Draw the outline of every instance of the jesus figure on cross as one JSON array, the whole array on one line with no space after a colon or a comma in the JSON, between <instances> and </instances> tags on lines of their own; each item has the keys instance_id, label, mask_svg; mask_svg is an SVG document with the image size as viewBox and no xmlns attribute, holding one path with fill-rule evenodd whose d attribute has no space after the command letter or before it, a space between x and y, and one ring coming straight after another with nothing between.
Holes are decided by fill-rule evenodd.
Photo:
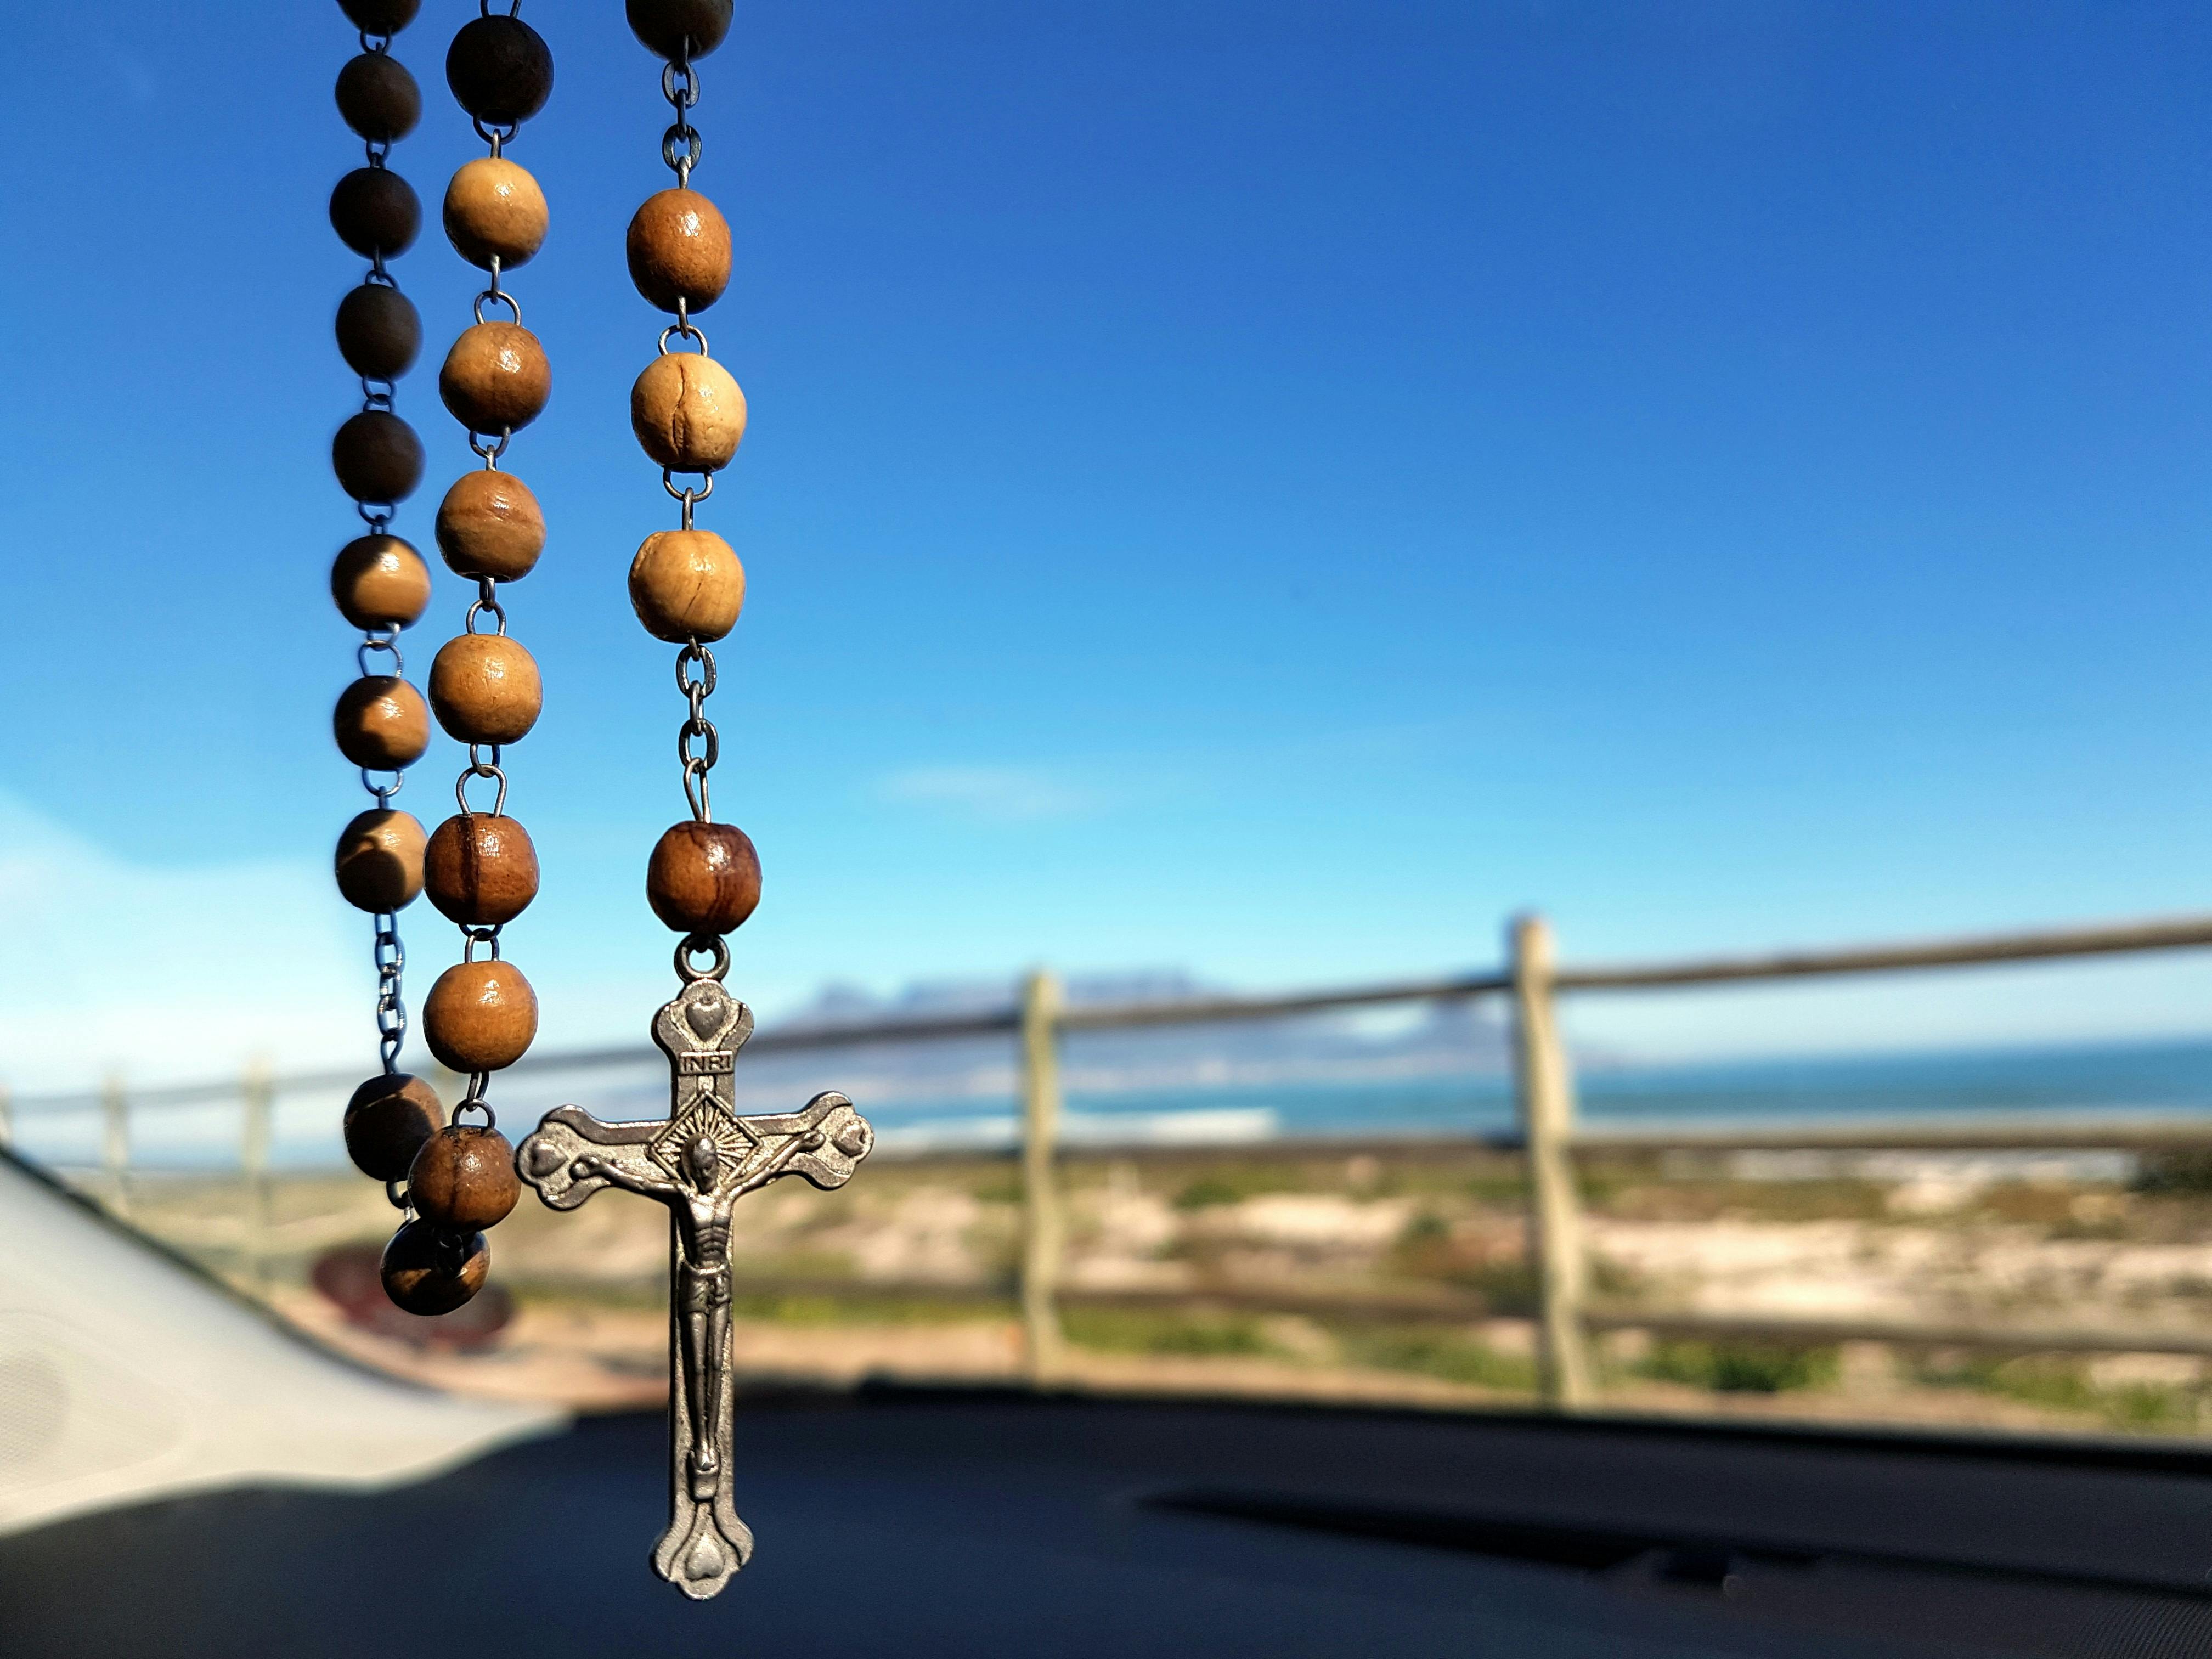
<instances>
[{"instance_id":1,"label":"jesus figure on cross","mask_svg":"<svg viewBox=\"0 0 2212 1659\"><path fill-rule=\"evenodd\" d=\"M798 1113L743 1117L728 1097L735 1054L753 1030L750 1012L710 978L701 978L659 1012L653 1035L673 1063L673 1098L666 1120L606 1124L574 1106L556 1107L517 1150L517 1167L550 1208L574 1209L603 1187L615 1187L661 1202L672 1216L672 1522L653 1552L655 1570L694 1600L716 1594L751 1553L752 1534L736 1514L729 1489L734 1397L731 1363L731 1228L737 1200L781 1176L796 1174L824 1190L843 1185L874 1143L871 1127L842 1093L821 1093Z\"/></svg>"}]
</instances>

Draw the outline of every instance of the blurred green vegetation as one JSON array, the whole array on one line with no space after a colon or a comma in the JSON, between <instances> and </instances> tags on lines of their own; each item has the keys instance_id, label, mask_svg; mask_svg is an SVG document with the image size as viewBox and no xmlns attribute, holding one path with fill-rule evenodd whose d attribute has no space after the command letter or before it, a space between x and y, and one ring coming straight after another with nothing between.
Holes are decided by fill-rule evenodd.
<instances>
[{"instance_id":1,"label":"blurred green vegetation","mask_svg":"<svg viewBox=\"0 0 2212 1659\"><path fill-rule=\"evenodd\" d=\"M1077 1345L1109 1352L1209 1356L1267 1354L1277 1351L1265 1338L1261 1321L1249 1316L1105 1305L1076 1306L1062 1310L1062 1329L1067 1339Z\"/></svg>"},{"instance_id":2,"label":"blurred green vegetation","mask_svg":"<svg viewBox=\"0 0 2212 1659\"><path fill-rule=\"evenodd\" d=\"M2098 1387L2085 1360L2070 1356L2032 1355L2007 1358L1995 1355L1942 1353L1920 1356L1909 1362L1908 1375L1925 1386L1968 1389L2045 1408L2093 1415L2114 1429L2141 1432L2185 1432L2196 1428L2206 1398L2203 1388L2135 1382L2109 1388Z\"/></svg>"},{"instance_id":3,"label":"blurred green vegetation","mask_svg":"<svg viewBox=\"0 0 2212 1659\"><path fill-rule=\"evenodd\" d=\"M1454 1382L1518 1393L1533 1393L1537 1383L1534 1363L1527 1357L1504 1353L1476 1339L1448 1329L1433 1327L1401 1326L1343 1329L1336 1334L1347 1362L1376 1369L1419 1373Z\"/></svg>"},{"instance_id":4,"label":"blurred green vegetation","mask_svg":"<svg viewBox=\"0 0 2212 1659\"><path fill-rule=\"evenodd\" d=\"M1657 1380L1681 1382L1721 1393L1775 1393L1833 1383L1838 1375L1838 1355L1836 1347L1741 1340L1712 1341L1680 1340L1659 1341L1630 1368L1638 1374Z\"/></svg>"}]
</instances>

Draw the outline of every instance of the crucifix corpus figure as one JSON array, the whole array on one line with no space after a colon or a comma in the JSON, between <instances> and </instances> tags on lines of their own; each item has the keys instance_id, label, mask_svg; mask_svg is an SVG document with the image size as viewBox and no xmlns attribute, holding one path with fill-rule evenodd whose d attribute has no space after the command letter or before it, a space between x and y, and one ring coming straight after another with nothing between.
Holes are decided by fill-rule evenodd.
<instances>
[{"instance_id":1,"label":"crucifix corpus figure","mask_svg":"<svg viewBox=\"0 0 2212 1659\"><path fill-rule=\"evenodd\" d=\"M752 1553L753 1535L736 1514L730 1491L734 1393L731 1364L729 1234L736 1200L786 1175L799 1175L823 1190L844 1185L873 1145L871 1127L843 1094L823 1092L795 1114L746 1117L737 1115L730 1095L736 1052L753 1033L752 1015L713 978L702 976L658 1012L652 1033L674 1066L672 1106L664 1121L605 1124L572 1105L554 1109L517 1151L520 1172L550 1208L573 1210L605 1186L655 1199L672 1214L672 1521L653 1553L655 1571L689 1596L702 1600L718 1593Z\"/></svg>"}]
</instances>

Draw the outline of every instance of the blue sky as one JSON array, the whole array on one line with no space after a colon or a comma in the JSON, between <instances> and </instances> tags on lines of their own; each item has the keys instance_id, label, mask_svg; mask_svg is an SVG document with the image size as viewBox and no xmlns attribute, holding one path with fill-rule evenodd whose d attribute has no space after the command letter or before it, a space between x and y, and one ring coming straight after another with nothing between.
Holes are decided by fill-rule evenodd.
<instances>
[{"instance_id":1,"label":"blue sky","mask_svg":"<svg viewBox=\"0 0 2212 1659\"><path fill-rule=\"evenodd\" d=\"M737 227L738 276L706 324L753 404L746 447L704 516L745 558L752 590L723 662L717 805L760 842L769 885L732 979L770 1018L827 982L1170 965L1255 987L1480 964L1510 910L1541 906L1583 959L1952 931L2206 907L2211 901L2204 562L2212 413L2206 107L2212 13L2189 4L1020 5L744 6L731 45L703 64L702 185ZM71 1080L112 1057L156 1073L216 1071L255 1048L317 1064L368 1048L365 927L326 890L327 844L362 799L326 733L351 653L323 582L352 520L324 459L351 392L327 319L359 267L327 229L327 189L358 154L328 98L351 40L335 6L118 4L11 18L0 99L12 205L0 252L0 471L7 501L0 689L0 1068L22 1082ZM626 391L659 325L623 276L622 227L662 172L656 70L611 3L531 3L559 66L554 99L515 149L551 198L552 237L512 283L554 362L554 403L508 458L545 502L552 546L509 608L548 678L547 714L509 768L547 882L508 944L545 999L545 1046L632 1037L665 990L668 938L641 903L644 854L679 812L669 656L629 617L623 573L670 507L626 429ZM2204 1030L2212 970L2173 963L1593 1007L1592 1033L1659 1052ZM425 121L393 155L434 212L399 272L432 341L399 399L431 447L430 479L396 526L424 544L436 495L468 459L434 380L473 284L434 222L444 178L478 148L441 86L444 41L473 7L435 0L396 47L425 86ZM439 738L405 800L434 823L458 752ZM423 906L408 915L418 997L453 937ZM410 657L421 672L467 599L444 574ZM121 969L145 1013L126 1030L95 1010Z\"/></svg>"}]
</instances>

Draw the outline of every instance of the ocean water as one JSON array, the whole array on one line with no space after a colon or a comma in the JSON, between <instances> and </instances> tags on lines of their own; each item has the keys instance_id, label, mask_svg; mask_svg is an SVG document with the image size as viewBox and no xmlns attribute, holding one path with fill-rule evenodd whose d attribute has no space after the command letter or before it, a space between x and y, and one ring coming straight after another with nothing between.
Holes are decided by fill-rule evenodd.
<instances>
[{"instance_id":1,"label":"ocean water","mask_svg":"<svg viewBox=\"0 0 2212 1659\"><path fill-rule=\"evenodd\" d=\"M1587 1068L1576 1079L1580 1115L1591 1124L1753 1121L1780 1118L1796 1122L2017 1115L2158 1116L2212 1113L2212 1042L2195 1042ZM1274 1139L1484 1134L1510 1131L1516 1121L1510 1078L1493 1073L1456 1074L1068 1092L1066 1139L1077 1143L1229 1144ZM994 1110L949 1111L941 1104L906 1108L886 1101L873 1110L890 1150L901 1146L1012 1144L1015 1124L1011 1101Z\"/></svg>"},{"instance_id":2,"label":"ocean water","mask_svg":"<svg viewBox=\"0 0 2212 1659\"><path fill-rule=\"evenodd\" d=\"M1590 1124L1799 1121L2002 1115L2212 1115L2212 1040L2194 1041L1667 1065L1587 1066L1577 1079L1581 1115ZM1492 1070L1354 1075L1338 1066L1320 1076L1069 1090L1062 1135L1071 1145L1242 1146L1282 1139L1481 1135L1509 1131L1515 1122L1510 1079ZM890 1073L847 1085L878 1129L886 1153L1012 1147L1019 1119L1002 1055L969 1087L918 1086L907 1095ZM665 1106L665 1066L650 1062L596 1074L517 1076L498 1097L503 1126L517 1137L547 1106L571 1100L606 1118L655 1116ZM130 1163L141 1169L221 1169L236 1164L240 1119L236 1106L222 1103L133 1115ZM343 1096L299 1093L279 1098L271 1158L281 1168L341 1167L345 1160L336 1131ZM62 1167L95 1165L100 1158L100 1120L91 1111L25 1116L15 1125L18 1145L33 1158ZM787 1110L842 1073L837 1055L775 1060L740 1102L745 1110Z\"/></svg>"}]
</instances>

